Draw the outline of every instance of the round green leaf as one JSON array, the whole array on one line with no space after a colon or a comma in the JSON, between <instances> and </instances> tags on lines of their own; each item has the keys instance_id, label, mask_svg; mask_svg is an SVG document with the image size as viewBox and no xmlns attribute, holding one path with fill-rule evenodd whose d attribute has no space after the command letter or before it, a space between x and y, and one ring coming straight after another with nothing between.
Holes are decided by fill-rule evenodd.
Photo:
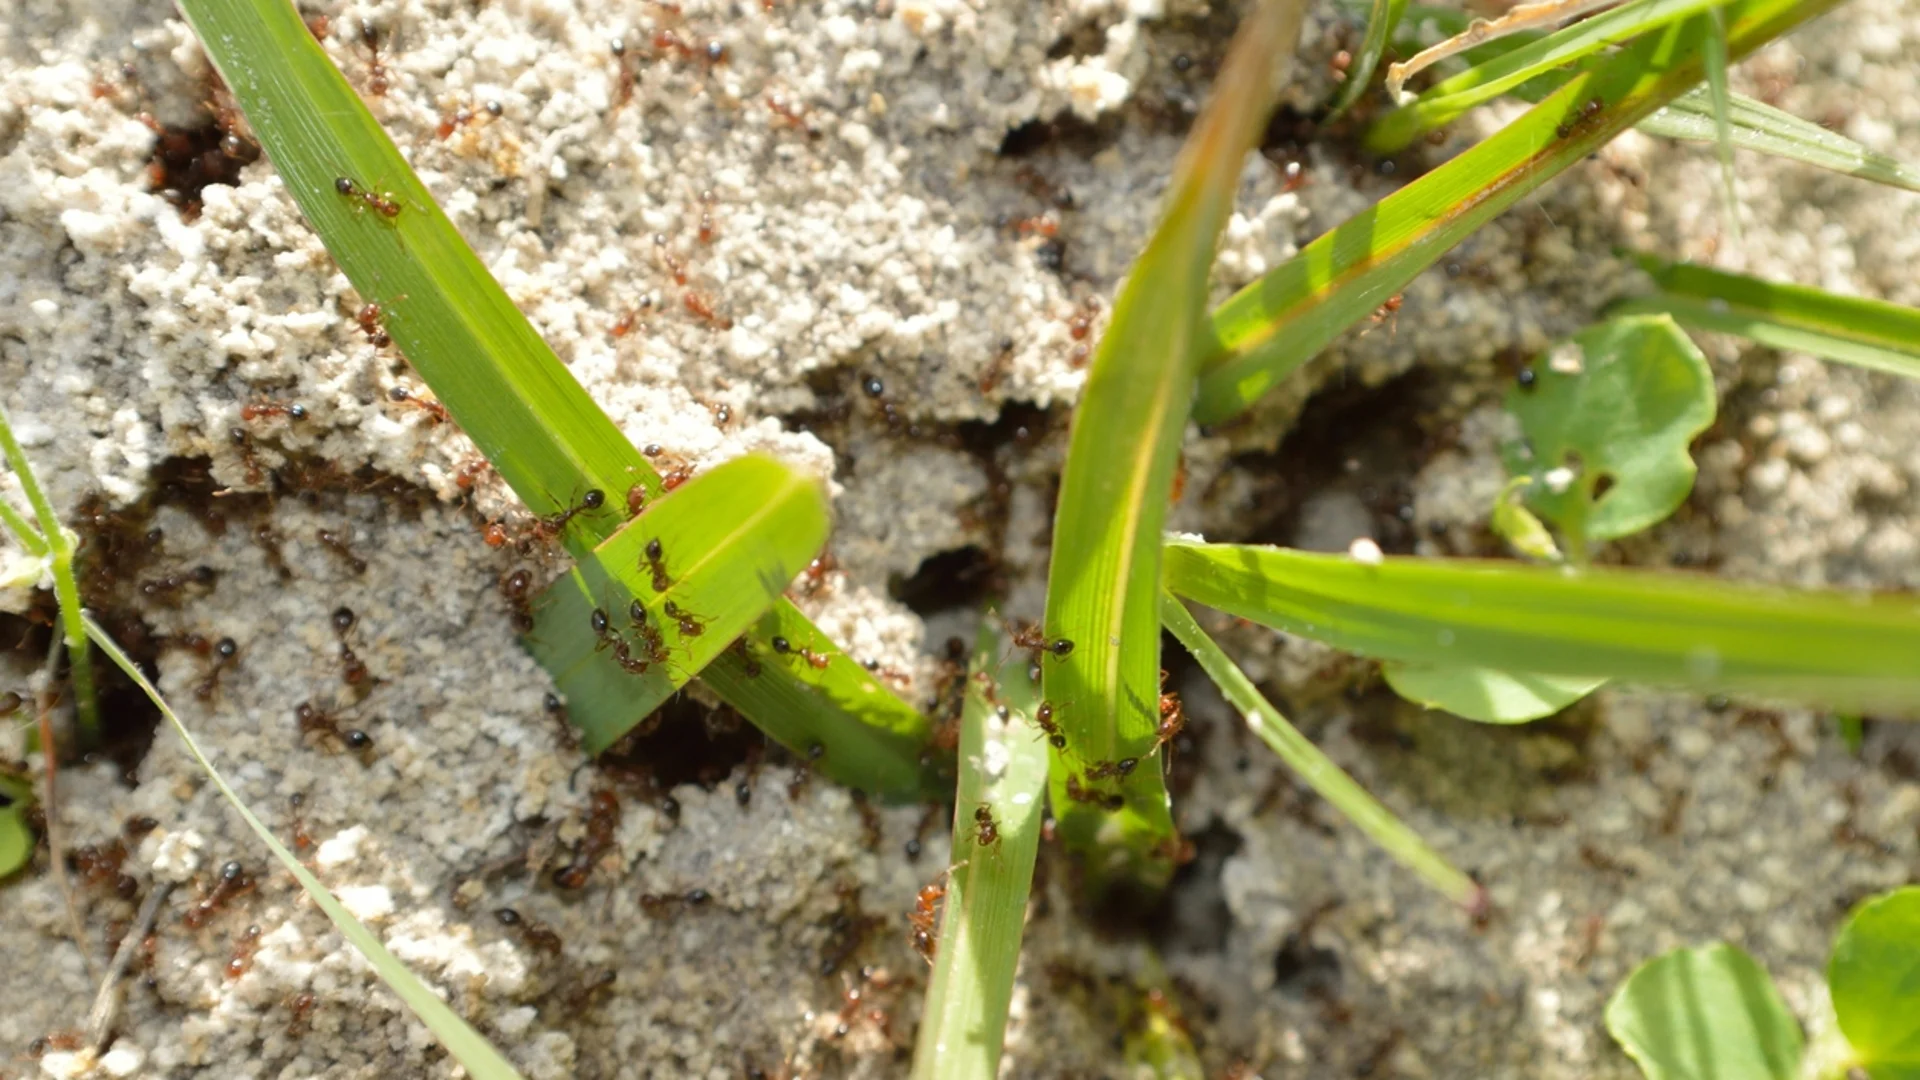
<instances>
[{"instance_id":1,"label":"round green leaf","mask_svg":"<svg viewBox=\"0 0 1920 1080\"><path fill-rule=\"evenodd\" d=\"M8 799L8 805L0 810L0 878L10 875L30 862L36 841L25 821L25 816L33 801L33 790L28 782L0 776L0 795Z\"/></svg>"},{"instance_id":2,"label":"round green leaf","mask_svg":"<svg viewBox=\"0 0 1920 1080\"><path fill-rule=\"evenodd\" d=\"M1512 389L1506 405L1520 421L1526 442L1509 450L1509 471L1532 480L1528 500L1534 509L1561 529L1577 551L1587 540L1608 540L1635 533L1665 518L1688 496L1696 471L1687 445L1714 420L1715 404L1711 373L1703 355L1668 316L1617 318L1588 329L1533 361L1530 380Z\"/></svg>"},{"instance_id":3,"label":"round green leaf","mask_svg":"<svg viewBox=\"0 0 1920 1080\"><path fill-rule=\"evenodd\" d=\"M1718 944L1706 947L1677 949L1643 964L1633 972L1609 1002L1605 1016L1606 1027L1650 1080L1790 1080L1797 1075L1804 1047L1802 1034L1767 973L1746 953L1730 945Z\"/></svg>"},{"instance_id":4,"label":"round green leaf","mask_svg":"<svg viewBox=\"0 0 1920 1080\"><path fill-rule=\"evenodd\" d=\"M1837 937L1828 973L1833 1002L1840 1027L1874 1080L1906 1080L1920 1077L1920 887L1906 887L1871 900L1856 909Z\"/></svg>"},{"instance_id":5,"label":"round green leaf","mask_svg":"<svg viewBox=\"0 0 1920 1080\"><path fill-rule=\"evenodd\" d=\"M1491 724L1520 724L1552 715L1603 685L1607 679L1587 676L1558 676L1475 667L1389 662L1381 668L1386 681L1400 696L1428 708L1441 710L1466 719Z\"/></svg>"}]
</instances>

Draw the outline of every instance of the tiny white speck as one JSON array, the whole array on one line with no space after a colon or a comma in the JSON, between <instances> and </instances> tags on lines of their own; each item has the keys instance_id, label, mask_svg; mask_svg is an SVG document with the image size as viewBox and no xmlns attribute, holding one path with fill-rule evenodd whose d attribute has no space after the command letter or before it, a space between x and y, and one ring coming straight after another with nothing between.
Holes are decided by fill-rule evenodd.
<instances>
[{"instance_id":1,"label":"tiny white speck","mask_svg":"<svg viewBox=\"0 0 1920 1080\"><path fill-rule=\"evenodd\" d=\"M1358 562L1368 565L1378 565L1382 563L1384 557L1381 549L1375 540L1365 537L1361 537L1353 541L1348 552L1351 558Z\"/></svg>"},{"instance_id":2,"label":"tiny white speck","mask_svg":"<svg viewBox=\"0 0 1920 1080\"><path fill-rule=\"evenodd\" d=\"M1571 468L1561 467L1549 471L1542 478L1549 490L1555 494L1561 494L1567 491L1573 483L1575 475Z\"/></svg>"},{"instance_id":3,"label":"tiny white speck","mask_svg":"<svg viewBox=\"0 0 1920 1080\"><path fill-rule=\"evenodd\" d=\"M1017 806L1025 806L1033 803L1033 795L1029 792L1021 792L1014 795L1010 801Z\"/></svg>"},{"instance_id":4,"label":"tiny white speck","mask_svg":"<svg viewBox=\"0 0 1920 1080\"><path fill-rule=\"evenodd\" d=\"M1556 348L1550 353L1548 365L1551 370L1557 373L1570 376L1582 374L1583 368L1583 353L1579 346L1569 343Z\"/></svg>"}]
</instances>

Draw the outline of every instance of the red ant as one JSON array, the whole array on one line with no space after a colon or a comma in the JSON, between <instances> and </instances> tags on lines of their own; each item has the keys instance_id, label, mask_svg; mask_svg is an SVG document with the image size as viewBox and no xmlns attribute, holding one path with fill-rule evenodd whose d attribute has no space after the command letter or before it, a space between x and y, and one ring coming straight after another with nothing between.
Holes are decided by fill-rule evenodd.
<instances>
[{"instance_id":1,"label":"red ant","mask_svg":"<svg viewBox=\"0 0 1920 1080\"><path fill-rule=\"evenodd\" d=\"M1370 324L1367 330L1363 330L1360 336L1365 336L1371 329L1391 319L1390 338L1397 334L1397 313L1403 304L1403 294L1397 293L1390 297L1369 316Z\"/></svg>"},{"instance_id":2,"label":"red ant","mask_svg":"<svg viewBox=\"0 0 1920 1080\"><path fill-rule=\"evenodd\" d=\"M1043 655L1050 654L1059 660L1070 656L1075 647L1075 643L1064 637L1048 640L1037 626L1031 624L1021 625L1007 623L1006 627L1015 648L1027 651L1033 664L1037 666Z\"/></svg>"},{"instance_id":3,"label":"red ant","mask_svg":"<svg viewBox=\"0 0 1920 1080\"><path fill-rule=\"evenodd\" d=\"M238 861L229 861L222 866L215 884L194 904L182 918L182 922L190 929L197 929L205 925L223 907L234 898L252 890L256 884Z\"/></svg>"},{"instance_id":4,"label":"red ant","mask_svg":"<svg viewBox=\"0 0 1920 1080\"><path fill-rule=\"evenodd\" d=\"M471 492L482 478L490 471L491 465L483 455L475 454L465 460L453 475L453 481L457 489L463 492Z\"/></svg>"},{"instance_id":5,"label":"red ant","mask_svg":"<svg viewBox=\"0 0 1920 1080\"><path fill-rule=\"evenodd\" d=\"M730 330L734 324L731 319L717 314L713 302L703 294L690 290L683 295L683 304L688 311L701 319L713 328L721 330Z\"/></svg>"},{"instance_id":6,"label":"red ant","mask_svg":"<svg viewBox=\"0 0 1920 1080\"><path fill-rule=\"evenodd\" d=\"M1033 715L1033 720L1046 736L1050 744L1057 750L1065 750L1067 743L1066 737L1054 719L1055 709L1051 703L1042 700Z\"/></svg>"},{"instance_id":7,"label":"red ant","mask_svg":"<svg viewBox=\"0 0 1920 1080\"><path fill-rule=\"evenodd\" d=\"M937 907L946 895L947 889L946 881L953 871L965 866L966 862L962 861L944 871L931 883L922 887L918 892L915 909L908 918L913 928L911 940L915 948L930 965L934 960L937 948Z\"/></svg>"},{"instance_id":8,"label":"red ant","mask_svg":"<svg viewBox=\"0 0 1920 1080\"><path fill-rule=\"evenodd\" d=\"M369 671L348 643L347 636L355 624L356 616L352 610L344 606L337 609L330 618L334 629L341 643L340 655L343 681L350 687L359 690L369 682Z\"/></svg>"},{"instance_id":9,"label":"red ant","mask_svg":"<svg viewBox=\"0 0 1920 1080\"><path fill-rule=\"evenodd\" d=\"M288 404L266 401L247 404L241 408L240 414L242 421L251 422L274 416L283 416L292 421L304 420L308 414L306 408L298 403Z\"/></svg>"},{"instance_id":10,"label":"red ant","mask_svg":"<svg viewBox=\"0 0 1920 1080\"><path fill-rule=\"evenodd\" d=\"M663 612L667 617L675 620L682 637L699 637L704 631L704 625L698 621L697 617L679 608L674 601L668 599L663 606Z\"/></svg>"},{"instance_id":11,"label":"red ant","mask_svg":"<svg viewBox=\"0 0 1920 1080\"><path fill-rule=\"evenodd\" d=\"M396 218L401 211L401 205L391 193L379 192L360 188L352 179L342 176L335 179L334 188L339 195L354 199L373 209L382 216L389 219Z\"/></svg>"},{"instance_id":12,"label":"red ant","mask_svg":"<svg viewBox=\"0 0 1920 1080\"><path fill-rule=\"evenodd\" d=\"M1287 193L1296 191L1308 184L1309 176L1298 161L1289 161L1281 170L1283 178L1282 192Z\"/></svg>"},{"instance_id":13,"label":"red ant","mask_svg":"<svg viewBox=\"0 0 1920 1080\"><path fill-rule=\"evenodd\" d=\"M563 940L550 926L538 920L524 917L515 909L503 907L494 911L495 918L501 925L514 929L525 944L534 949L552 956L559 956L563 949Z\"/></svg>"},{"instance_id":14,"label":"red ant","mask_svg":"<svg viewBox=\"0 0 1920 1080\"><path fill-rule=\"evenodd\" d=\"M672 586L672 580L667 571L664 562L663 545L657 536L647 542L644 549L644 555L647 565L651 572L651 581L653 589L657 592L665 592Z\"/></svg>"},{"instance_id":15,"label":"red ant","mask_svg":"<svg viewBox=\"0 0 1920 1080\"><path fill-rule=\"evenodd\" d=\"M291 1016L285 1031L289 1038L294 1038L304 1034L308 1030L311 1015L317 1004L316 995L310 991L303 991L288 997L285 1003Z\"/></svg>"},{"instance_id":16,"label":"red ant","mask_svg":"<svg viewBox=\"0 0 1920 1080\"><path fill-rule=\"evenodd\" d=\"M818 132L807 118L807 107L781 94L769 93L764 100L767 107L780 121L783 125L791 129L803 132L810 137L817 137Z\"/></svg>"},{"instance_id":17,"label":"red ant","mask_svg":"<svg viewBox=\"0 0 1920 1080\"><path fill-rule=\"evenodd\" d=\"M619 75L619 83L615 105L616 109L631 100L636 84L635 76L626 59L627 47L623 37L613 37L608 44Z\"/></svg>"},{"instance_id":18,"label":"red ant","mask_svg":"<svg viewBox=\"0 0 1920 1080\"><path fill-rule=\"evenodd\" d=\"M1183 708L1177 693L1166 693L1161 695L1159 705L1160 719L1157 726L1155 744L1149 754L1157 752L1172 742L1184 728L1186 720Z\"/></svg>"},{"instance_id":19,"label":"red ant","mask_svg":"<svg viewBox=\"0 0 1920 1080\"><path fill-rule=\"evenodd\" d=\"M827 575L838 567L837 559L829 552L823 552L810 561L802 577L799 588L803 595L810 597L816 596L825 585Z\"/></svg>"},{"instance_id":20,"label":"red ant","mask_svg":"<svg viewBox=\"0 0 1920 1080\"><path fill-rule=\"evenodd\" d=\"M360 307L355 315L355 320L365 336L377 348L385 348L391 344L391 338L384 326L383 311L382 306L376 302L369 302Z\"/></svg>"},{"instance_id":21,"label":"red ant","mask_svg":"<svg viewBox=\"0 0 1920 1080\"><path fill-rule=\"evenodd\" d=\"M1065 784L1066 794L1071 801L1097 805L1109 811L1117 811L1125 807L1125 797L1117 793L1104 793L1093 787L1082 784L1078 776L1068 773Z\"/></svg>"},{"instance_id":22,"label":"red ant","mask_svg":"<svg viewBox=\"0 0 1920 1080\"><path fill-rule=\"evenodd\" d=\"M711 244L715 238L716 232L713 220L712 209L714 198L711 190L702 192L701 197L702 206L697 231L697 238L701 244Z\"/></svg>"},{"instance_id":23,"label":"red ant","mask_svg":"<svg viewBox=\"0 0 1920 1080\"><path fill-rule=\"evenodd\" d=\"M646 329L640 320L643 313L652 309L653 299L649 296L642 296L637 307L626 309L610 328L611 335L616 338L623 338L633 331L636 326Z\"/></svg>"},{"instance_id":24,"label":"red ant","mask_svg":"<svg viewBox=\"0 0 1920 1080\"><path fill-rule=\"evenodd\" d=\"M1011 226L1017 236L1024 238L1036 235L1045 238L1053 238L1058 234L1059 224L1051 215L1044 213L1012 221Z\"/></svg>"},{"instance_id":25,"label":"red ant","mask_svg":"<svg viewBox=\"0 0 1920 1080\"><path fill-rule=\"evenodd\" d=\"M380 58L380 47L379 32L371 21L363 19L360 24L359 33L360 41L369 53L367 86L367 92L374 97L384 97L389 90L389 81L387 69Z\"/></svg>"},{"instance_id":26,"label":"red ant","mask_svg":"<svg viewBox=\"0 0 1920 1080\"><path fill-rule=\"evenodd\" d=\"M313 848L316 844L307 830L304 814L305 795L297 792L289 797L292 818L290 829L293 851L304 852Z\"/></svg>"},{"instance_id":27,"label":"red ant","mask_svg":"<svg viewBox=\"0 0 1920 1080\"><path fill-rule=\"evenodd\" d=\"M86 1037L82 1032L75 1030L64 1030L45 1036L37 1037L28 1043L27 1052L31 1058L41 1058L47 1051L66 1052L77 1051L86 1045Z\"/></svg>"},{"instance_id":28,"label":"red ant","mask_svg":"<svg viewBox=\"0 0 1920 1080\"><path fill-rule=\"evenodd\" d=\"M1125 778L1137 767L1139 759L1135 756L1116 760L1098 762L1089 768L1087 774L1088 779Z\"/></svg>"},{"instance_id":29,"label":"red ant","mask_svg":"<svg viewBox=\"0 0 1920 1080\"><path fill-rule=\"evenodd\" d=\"M978 844L982 847L996 845L999 841L998 826L988 805L982 802L974 811L975 837Z\"/></svg>"},{"instance_id":30,"label":"red ant","mask_svg":"<svg viewBox=\"0 0 1920 1080\"><path fill-rule=\"evenodd\" d=\"M405 387L397 385L388 390L388 398L394 402L409 405L426 413L431 423L436 425L449 422L450 414L443 404L435 400L418 397Z\"/></svg>"},{"instance_id":31,"label":"red ant","mask_svg":"<svg viewBox=\"0 0 1920 1080\"><path fill-rule=\"evenodd\" d=\"M783 655L792 654L798 656L813 668L823 670L828 667L831 659L830 654L815 652L803 646L794 646L784 636L775 636L770 639L770 645L775 653Z\"/></svg>"},{"instance_id":32,"label":"red ant","mask_svg":"<svg viewBox=\"0 0 1920 1080\"><path fill-rule=\"evenodd\" d=\"M295 716L303 741L314 735L320 735L323 742L351 751L365 760L374 747L374 741L370 735L358 728L342 729L337 717L323 711L309 701L296 706Z\"/></svg>"},{"instance_id":33,"label":"red ant","mask_svg":"<svg viewBox=\"0 0 1920 1080\"><path fill-rule=\"evenodd\" d=\"M214 659L205 677L195 688L195 697L202 702L210 701L217 692L220 678L224 671L233 664L237 653L237 644L231 637L222 637L211 649Z\"/></svg>"},{"instance_id":34,"label":"red ant","mask_svg":"<svg viewBox=\"0 0 1920 1080\"><path fill-rule=\"evenodd\" d=\"M451 136L455 130L469 125L480 119L480 114L474 112L462 105L452 113L443 115L436 129L437 137L444 140ZM498 100L489 100L483 106L484 114L490 117L497 118L503 114L503 107Z\"/></svg>"},{"instance_id":35,"label":"red ant","mask_svg":"<svg viewBox=\"0 0 1920 1080\"><path fill-rule=\"evenodd\" d=\"M336 556L356 575L366 573L369 564L354 553L348 545L346 537L339 532L321 527L316 532L316 537L321 545L325 547Z\"/></svg>"},{"instance_id":36,"label":"red ant","mask_svg":"<svg viewBox=\"0 0 1920 1080\"><path fill-rule=\"evenodd\" d=\"M573 518L582 513L588 513L599 510L605 504L605 495L601 489L593 488L586 491L579 502L551 515L539 518L534 531L542 538L550 540L558 537Z\"/></svg>"},{"instance_id":37,"label":"red ant","mask_svg":"<svg viewBox=\"0 0 1920 1080\"><path fill-rule=\"evenodd\" d=\"M1102 304L1098 297L1089 295L1076 308L1068 320L1069 336L1076 342L1083 341L1090 335L1092 327L1102 309Z\"/></svg>"},{"instance_id":38,"label":"red ant","mask_svg":"<svg viewBox=\"0 0 1920 1080\"><path fill-rule=\"evenodd\" d=\"M228 979L238 979L250 970L254 954L258 950L261 928L255 924L247 927L235 944L224 970Z\"/></svg>"},{"instance_id":39,"label":"red ant","mask_svg":"<svg viewBox=\"0 0 1920 1080\"><path fill-rule=\"evenodd\" d=\"M512 615L512 621L516 632L525 633L532 629L533 621L531 607L528 597L532 579L529 571L522 567L502 577L499 583L499 591L506 600Z\"/></svg>"},{"instance_id":40,"label":"red ant","mask_svg":"<svg viewBox=\"0 0 1920 1080\"><path fill-rule=\"evenodd\" d=\"M646 507L647 493L645 486L641 484L633 484L628 490L626 496L627 513L629 518L637 517Z\"/></svg>"},{"instance_id":41,"label":"red ant","mask_svg":"<svg viewBox=\"0 0 1920 1080\"><path fill-rule=\"evenodd\" d=\"M576 849L572 862L556 871L552 879L556 886L574 891L586 885L595 865L614 844L614 837L621 821L621 809L617 796L610 790L604 788L595 791L591 799L585 835Z\"/></svg>"}]
</instances>

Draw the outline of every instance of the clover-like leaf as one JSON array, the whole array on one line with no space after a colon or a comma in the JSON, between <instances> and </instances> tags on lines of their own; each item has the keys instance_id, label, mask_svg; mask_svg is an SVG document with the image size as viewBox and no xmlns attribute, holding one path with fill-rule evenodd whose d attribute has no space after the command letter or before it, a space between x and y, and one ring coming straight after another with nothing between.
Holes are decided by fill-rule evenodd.
<instances>
[{"instance_id":1,"label":"clover-like leaf","mask_svg":"<svg viewBox=\"0 0 1920 1080\"><path fill-rule=\"evenodd\" d=\"M1639 966L1609 1000L1605 1015L1607 1029L1650 1080L1790 1080L1798 1074L1804 1048L1803 1035L1766 971L1745 952L1728 944L1676 949Z\"/></svg>"},{"instance_id":2,"label":"clover-like leaf","mask_svg":"<svg viewBox=\"0 0 1920 1080\"><path fill-rule=\"evenodd\" d=\"M1909 1080L1920 1077L1920 887L1906 887L1870 900L1857 907L1837 938L1827 974L1839 1026L1873 1080Z\"/></svg>"},{"instance_id":3,"label":"clover-like leaf","mask_svg":"<svg viewBox=\"0 0 1920 1080\"><path fill-rule=\"evenodd\" d=\"M1508 396L1507 407L1520 420L1525 442L1508 448L1509 471L1532 480L1528 498L1531 508L1559 528L1576 563L1583 562L1587 543L1618 538L1643 530L1665 518L1686 498L1697 472L1687 445L1711 424L1716 409L1711 375L1704 357L1672 320L1660 317L1617 318L1587 329L1535 361Z\"/></svg>"},{"instance_id":4,"label":"clover-like leaf","mask_svg":"<svg viewBox=\"0 0 1920 1080\"><path fill-rule=\"evenodd\" d=\"M1382 674L1395 693L1412 702L1478 722L1496 724L1520 724L1555 714L1603 685L1608 680L1589 676L1565 676L1503 671L1481 667L1389 662L1383 665Z\"/></svg>"}]
</instances>

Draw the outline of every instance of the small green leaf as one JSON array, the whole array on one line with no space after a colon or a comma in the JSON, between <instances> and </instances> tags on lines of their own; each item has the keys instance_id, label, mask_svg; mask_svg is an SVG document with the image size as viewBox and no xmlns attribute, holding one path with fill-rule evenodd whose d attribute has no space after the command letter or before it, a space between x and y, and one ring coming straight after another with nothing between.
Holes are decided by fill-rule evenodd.
<instances>
[{"instance_id":1,"label":"small green leaf","mask_svg":"<svg viewBox=\"0 0 1920 1080\"><path fill-rule=\"evenodd\" d=\"M1920 1076L1920 887L1906 887L1873 899L1856 908L1836 940L1828 974L1833 1003L1841 1029L1874 1080L1910 1080Z\"/></svg>"},{"instance_id":2,"label":"small green leaf","mask_svg":"<svg viewBox=\"0 0 1920 1080\"><path fill-rule=\"evenodd\" d=\"M0 810L0 878L10 875L30 862L35 845L35 840L25 821L25 817L34 800L33 787L27 780L8 776L0 776L0 793L7 801L5 808Z\"/></svg>"},{"instance_id":3,"label":"small green leaf","mask_svg":"<svg viewBox=\"0 0 1920 1080\"><path fill-rule=\"evenodd\" d=\"M1727 103L1734 145L1911 191L1920 191L1920 171L1898 160L1870 150L1854 141L1814 123L1742 95L1731 94ZM1643 133L1674 139L1705 142L1718 140L1717 125L1712 99L1703 87L1682 95L1638 124Z\"/></svg>"},{"instance_id":4,"label":"small green leaf","mask_svg":"<svg viewBox=\"0 0 1920 1080\"><path fill-rule=\"evenodd\" d=\"M1490 523L1493 530L1524 556L1545 561L1560 562L1563 557L1550 532L1537 516L1527 509L1524 502L1526 490L1533 484L1530 477L1512 477L1496 501Z\"/></svg>"},{"instance_id":5,"label":"small green leaf","mask_svg":"<svg viewBox=\"0 0 1920 1080\"><path fill-rule=\"evenodd\" d=\"M1728 237L1737 245L1741 236L1738 215L1738 203L1733 155L1734 141L1731 117L1730 94L1727 81L1728 51L1724 15L1716 6L1706 13L1708 30L1704 52L1708 94L1713 113L1716 148L1721 170L1723 213Z\"/></svg>"},{"instance_id":6,"label":"small green leaf","mask_svg":"<svg viewBox=\"0 0 1920 1080\"><path fill-rule=\"evenodd\" d=\"M1391 662L1383 665L1382 675L1397 694L1424 707L1438 709L1469 720L1493 724L1519 724L1553 715L1606 683L1606 678L1507 672L1486 668Z\"/></svg>"},{"instance_id":7,"label":"small green leaf","mask_svg":"<svg viewBox=\"0 0 1920 1080\"><path fill-rule=\"evenodd\" d=\"M1839 736L1850 752L1856 756L1860 754L1864 739L1864 718L1856 713L1842 713L1835 716L1835 720Z\"/></svg>"},{"instance_id":8,"label":"small green leaf","mask_svg":"<svg viewBox=\"0 0 1920 1080\"><path fill-rule=\"evenodd\" d=\"M1610 1000L1604 1018L1609 1031L1650 1080L1793 1080L1803 1053L1803 1036L1766 971L1746 953L1730 945L1719 944L1702 948L1680 948L1639 966Z\"/></svg>"},{"instance_id":9,"label":"small green leaf","mask_svg":"<svg viewBox=\"0 0 1920 1080\"><path fill-rule=\"evenodd\" d=\"M1526 445L1509 449L1509 469L1534 481L1528 495L1532 508L1559 527L1578 563L1589 540L1608 540L1643 530L1668 516L1689 494L1696 470L1687 445L1713 421L1713 382L1705 358L1671 319L1657 317L1610 321L1586 330L1534 361L1531 383L1510 390L1507 406L1520 420Z\"/></svg>"}]
</instances>

